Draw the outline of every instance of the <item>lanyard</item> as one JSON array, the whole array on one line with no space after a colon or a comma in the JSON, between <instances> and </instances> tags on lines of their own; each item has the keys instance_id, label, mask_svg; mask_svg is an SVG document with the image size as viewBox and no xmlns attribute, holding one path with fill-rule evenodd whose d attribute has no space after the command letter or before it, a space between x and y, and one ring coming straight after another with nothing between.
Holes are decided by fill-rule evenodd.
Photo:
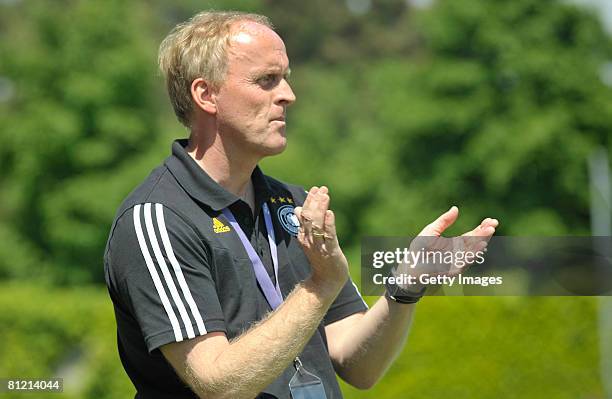
<instances>
[{"instance_id":1,"label":"lanyard","mask_svg":"<svg viewBox=\"0 0 612 399\"><path fill-rule=\"evenodd\" d=\"M278 274L278 258L273 225L268 205L264 202L263 207L264 217L275 275L276 285L273 284L260 258L242 229L229 209L225 208L221 211L228 220L238 235L252 263L257 281L261 288L267 301L274 311L284 301L280 290ZM296 356L294 363L296 370L296 375L305 373L310 375L315 379L315 383L309 381L309 385L315 384L317 380L322 393L320 398L325 398L325 393L321 381L315 376L305 370L302 366L301 360ZM294 390L293 389L290 382L290 390Z\"/></svg>"},{"instance_id":2,"label":"lanyard","mask_svg":"<svg viewBox=\"0 0 612 399\"><path fill-rule=\"evenodd\" d=\"M284 301L280 290L278 274L278 258L274 230L270 213L267 203L263 203L263 207L264 217L275 275L276 285L273 284L260 258L228 207L221 211L228 220L238 235L252 263L257 281L261 288L267 301L274 311Z\"/></svg>"}]
</instances>

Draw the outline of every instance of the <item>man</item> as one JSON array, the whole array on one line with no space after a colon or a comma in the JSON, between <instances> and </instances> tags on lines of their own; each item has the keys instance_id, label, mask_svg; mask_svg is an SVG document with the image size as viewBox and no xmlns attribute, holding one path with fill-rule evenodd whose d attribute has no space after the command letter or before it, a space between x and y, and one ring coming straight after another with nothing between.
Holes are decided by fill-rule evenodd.
<instances>
[{"instance_id":1,"label":"man","mask_svg":"<svg viewBox=\"0 0 612 399\"><path fill-rule=\"evenodd\" d=\"M328 398L342 398L335 373L354 387L368 389L382 376L404 344L418 295L400 292L380 298L369 311L349 277L347 261L338 244L333 211L329 210L330 194L326 187L312 187L308 192L263 175L257 164L262 158L281 153L286 146L286 110L296 99L287 80L290 71L284 43L264 16L231 12L203 12L175 28L160 46L160 65L177 118L191 130L189 140L177 140L172 147L172 154L122 204L113 223L105 255L106 278L117 319L119 352L124 366L141 398L250 398L257 397L295 398L311 387ZM458 216L455 206L422 232L429 235L440 235ZM498 221L487 219L469 234L491 236ZM312 385L303 384L305 378L311 378Z\"/></svg>"}]
</instances>

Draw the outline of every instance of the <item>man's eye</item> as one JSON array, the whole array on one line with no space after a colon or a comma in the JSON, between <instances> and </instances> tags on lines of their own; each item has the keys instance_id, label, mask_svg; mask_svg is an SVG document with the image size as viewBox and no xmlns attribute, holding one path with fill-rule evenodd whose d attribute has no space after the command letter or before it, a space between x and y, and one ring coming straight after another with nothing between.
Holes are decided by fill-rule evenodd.
<instances>
[{"instance_id":1,"label":"man's eye","mask_svg":"<svg viewBox=\"0 0 612 399\"><path fill-rule=\"evenodd\" d=\"M274 82L276 78L275 75L271 74L268 74L258 79L258 83L262 85L268 85Z\"/></svg>"}]
</instances>

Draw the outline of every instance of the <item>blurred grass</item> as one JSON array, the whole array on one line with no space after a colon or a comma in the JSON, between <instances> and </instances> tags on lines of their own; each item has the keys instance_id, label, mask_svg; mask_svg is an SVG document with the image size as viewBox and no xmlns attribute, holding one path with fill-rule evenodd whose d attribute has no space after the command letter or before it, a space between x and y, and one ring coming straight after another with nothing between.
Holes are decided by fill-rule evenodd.
<instances>
[{"instance_id":1,"label":"blurred grass","mask_svg":"<svg viewBox=\"0 0 612 399\"><path fill-rule=\"evenodd\" d=\"M100 287L91 287L63 289L17 283L2 283L0 287L0 369L1 378L47 378L55 376L64 378L65 388L63 394L52 393L44 394L38 393L26 396L40 398L88 398L111 399L133 397L135 392L122 367L117 353L114 317L111 304L105 289ZM0 395L4 398L23 398L24 394L20 392ZM61 365L65 365L73 376L56 373Z\"/></svg>"},{"instance_id":2,"label":"blurred grass","mask_svg":"<svg viewBox=\"0 0 612 399\"><path fill-rule=\"evenodd\" d=\"M425 398L603 398L599 367L596 298L574 297L534 297L530 298L508 297L425 297L418 306L408 345L381 383L371 391L361 392L345 386L346 398L401 398L411 396Z\"/></svg>"},{"instance_id":3,"label":"blurred grass","mask_svg":"<svg viewBox=\"0 0 612 399\"><path fill-rule=\"evenodd\" d=\"M346 398L402 398L409 397L432 398L603 398L599 369L596 298L559 298L427 297L419 304L408 345L382 381L371 391L359 391L342 384ZM72 371L78 380L71 383L61 398L120 398L133 397L134 391L120 364L115 343L115 327L111 304L105 289L96 287L65 289L13 283L0 285L0 377L50 377L55 375L58 365L66 362L66 353L76 353ZM23 393L2 395L7 398L23 398ZM58 394L36 395L36 398L57 398Z\"/></svg>"}]
</instances>

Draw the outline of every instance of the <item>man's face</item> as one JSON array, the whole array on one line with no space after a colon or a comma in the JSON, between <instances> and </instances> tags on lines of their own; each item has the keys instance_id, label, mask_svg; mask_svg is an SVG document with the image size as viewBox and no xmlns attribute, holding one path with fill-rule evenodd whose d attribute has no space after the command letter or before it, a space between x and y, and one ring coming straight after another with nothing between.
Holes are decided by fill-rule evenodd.
<instances>
[{"instance_id":1,"label":"man's face","mask_svg":"<svg viewBox=\"0 0 612 399\"><path fill-rule=\"evenodd\" d=\"M287 81L289 73L289 62L283 40L271 29L253 22L245 22L235 27L228 48L228 67L225 80L221 85L216 96L218 129L228 143L246 151L246 154L262 157L281 153L286 146L286 108L297 99Z\"/></svg>"}]
</instances>

